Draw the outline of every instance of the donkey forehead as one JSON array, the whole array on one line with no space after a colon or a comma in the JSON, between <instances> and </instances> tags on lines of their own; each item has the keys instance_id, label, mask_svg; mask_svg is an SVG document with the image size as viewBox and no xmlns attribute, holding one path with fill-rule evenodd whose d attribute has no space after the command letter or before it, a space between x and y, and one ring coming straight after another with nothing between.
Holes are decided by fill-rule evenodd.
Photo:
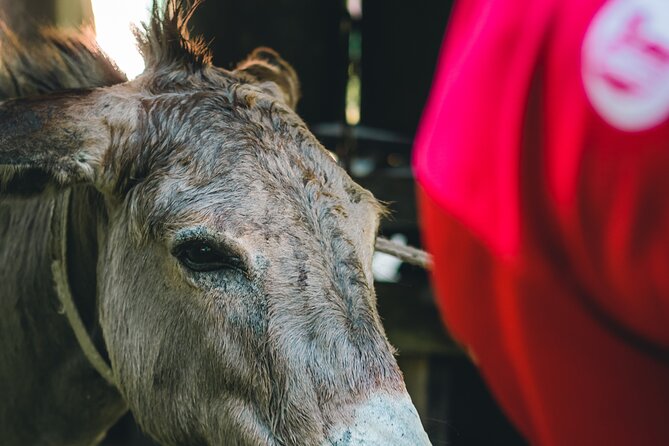
<instances>
[{"instance_id":1,"label":"donkey forehead","mask_svg":"<svg viewBox=\"0 0 669 446\"><path fill-rule=\"evenodd\" d=\"M277 152L281 157L290 157L306 149L320 157L325 152L297 115L290 109L255 86L234 83L222 89L189 91L151 96L141 100L144 122L137 131L142 134L144 147L149 146L153 158L173 161L175 157L183 161L188 160L202 163L213 168L221 168L253 149L261 150L267 153ZM314 159L306 151L305 156Z\"/></svg>"},{"instance_id":2,"label":"donkey forehead","mask_svg":"<svg viewBox=\"0 0 669 446\"><path fill-rule=\"evenodd\" d=\"M277 215L289 227L297 221L324 220L339 226L349 224L367 229L377 223L380 206L371 194L356 184L337 164L293 112L256 91L241 89L235 92L193 94L186 98L173 97L154 100L148 109L149 123L155 123L155 132L163 153L148 182L154 192L152 202L141 206L155 216L151 220L158 225L180 226L205 220L212 222L224 220L240 229L251 226L253 230L282 227L276 219Z\"/></svg>"}]
</instances>

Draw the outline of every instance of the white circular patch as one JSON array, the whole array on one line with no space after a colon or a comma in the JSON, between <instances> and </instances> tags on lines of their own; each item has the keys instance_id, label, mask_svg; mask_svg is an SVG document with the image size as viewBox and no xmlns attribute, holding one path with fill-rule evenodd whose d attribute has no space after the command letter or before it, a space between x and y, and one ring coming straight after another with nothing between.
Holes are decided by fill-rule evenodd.
<instances>
[{"instance_id":1,"label":"white circular patch","mask_svg":"<svg viewBox=\"0 0 669 446\"><path fill-rule=\"evenodd\" d=\"M625 131L637 131L644 130L659 124L669 117L669 3L665 0L612 0L605 4L594 18L586 34L582 52L582 74L586 93L596 111L611 125Z\"/></svg>"}]
</instances>

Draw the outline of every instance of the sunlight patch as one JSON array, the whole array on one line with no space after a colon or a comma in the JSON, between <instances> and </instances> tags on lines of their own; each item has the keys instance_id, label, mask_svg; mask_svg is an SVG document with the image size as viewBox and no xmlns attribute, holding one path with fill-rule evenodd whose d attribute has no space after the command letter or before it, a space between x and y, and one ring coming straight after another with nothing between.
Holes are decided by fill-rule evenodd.
<instances>
[{"instance_id":1,"label":"sunlight patch","mask_svg":"<svg viewBox=\"0 0 669 446\"><path fill-rule=\"evenodd\" d=\"M92 6L95 22L97 41L100 46L125 74L129 79L133 79L144 71L144 62L136 44L132 30L132 26L139 26L150 18L152 0L118 0L114 1L104 0L92 0Z\"/></svg>"}]
</instances>

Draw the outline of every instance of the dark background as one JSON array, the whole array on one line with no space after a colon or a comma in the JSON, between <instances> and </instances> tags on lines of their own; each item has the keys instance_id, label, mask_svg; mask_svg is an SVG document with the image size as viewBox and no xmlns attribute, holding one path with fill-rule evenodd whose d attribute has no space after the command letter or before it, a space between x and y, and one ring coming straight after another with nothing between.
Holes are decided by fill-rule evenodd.
<instances>
[{"instance_id":1,"label":"dark background","mask_svg":"<svg viewBox=\"0 0 669 446\"><path fill-rule=\"evenodd\" d=\"M404 234L412 245L420 245L410 161L411 144L428 94L440 44L453 1L423 0L362 0L362 17L350 17L345 0L206 0L191 22L192 34L202 34L211 44L216 65L230 69L257 46L271 46L295 67L302 84L302 97L297 110L326 147L336 153L355 179L382 200L390 203L394 215L381 226L383 235ZM399 350L398 360L404 372L407 385L428 433L434 445L525 445L523 441L509 424L488 393L475 368L446 333L438 317L425 271L403 264L399 283L377 283L380 311L390 340ZM29 16L43 23L75 24L90 18L90 6L86 0L0 0L6 19L19 27L26 26L25 17ZM110 431L104 445L152 445L151 441L144 437L128 415ZM351 103L359 108L360 122L346 121L347 92ZM356 83L355 94L350 94L352 78Z\"/></svg>"}]
</instances>

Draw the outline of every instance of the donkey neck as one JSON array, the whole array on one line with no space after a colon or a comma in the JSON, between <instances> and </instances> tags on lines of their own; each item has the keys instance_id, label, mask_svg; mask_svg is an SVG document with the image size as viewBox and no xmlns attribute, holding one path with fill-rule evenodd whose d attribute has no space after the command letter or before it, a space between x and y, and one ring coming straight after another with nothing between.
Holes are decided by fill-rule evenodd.
<instances>
[{"instance_id":1,"label":"donkey neck","mask_svg":"<svg viewBox=\"0 0 669 446\"><path fill-rule=\"evenodd\" d=\"M0 392L10 404L0 405L0 430L3 434L3 444L50 444L87 445L95 442L126 410L125 404L114 388L110 387L86 360L60 307L54 288L50 264L50 228L54 199L47 195L33 198L0 201L0 335ZM68 273L74 297L83 318L94 338L100 339L96 306L96 283L98 206L99 198L90 188L78 187L73 191L68 230Z\"/></svg>"}]
</instances>

